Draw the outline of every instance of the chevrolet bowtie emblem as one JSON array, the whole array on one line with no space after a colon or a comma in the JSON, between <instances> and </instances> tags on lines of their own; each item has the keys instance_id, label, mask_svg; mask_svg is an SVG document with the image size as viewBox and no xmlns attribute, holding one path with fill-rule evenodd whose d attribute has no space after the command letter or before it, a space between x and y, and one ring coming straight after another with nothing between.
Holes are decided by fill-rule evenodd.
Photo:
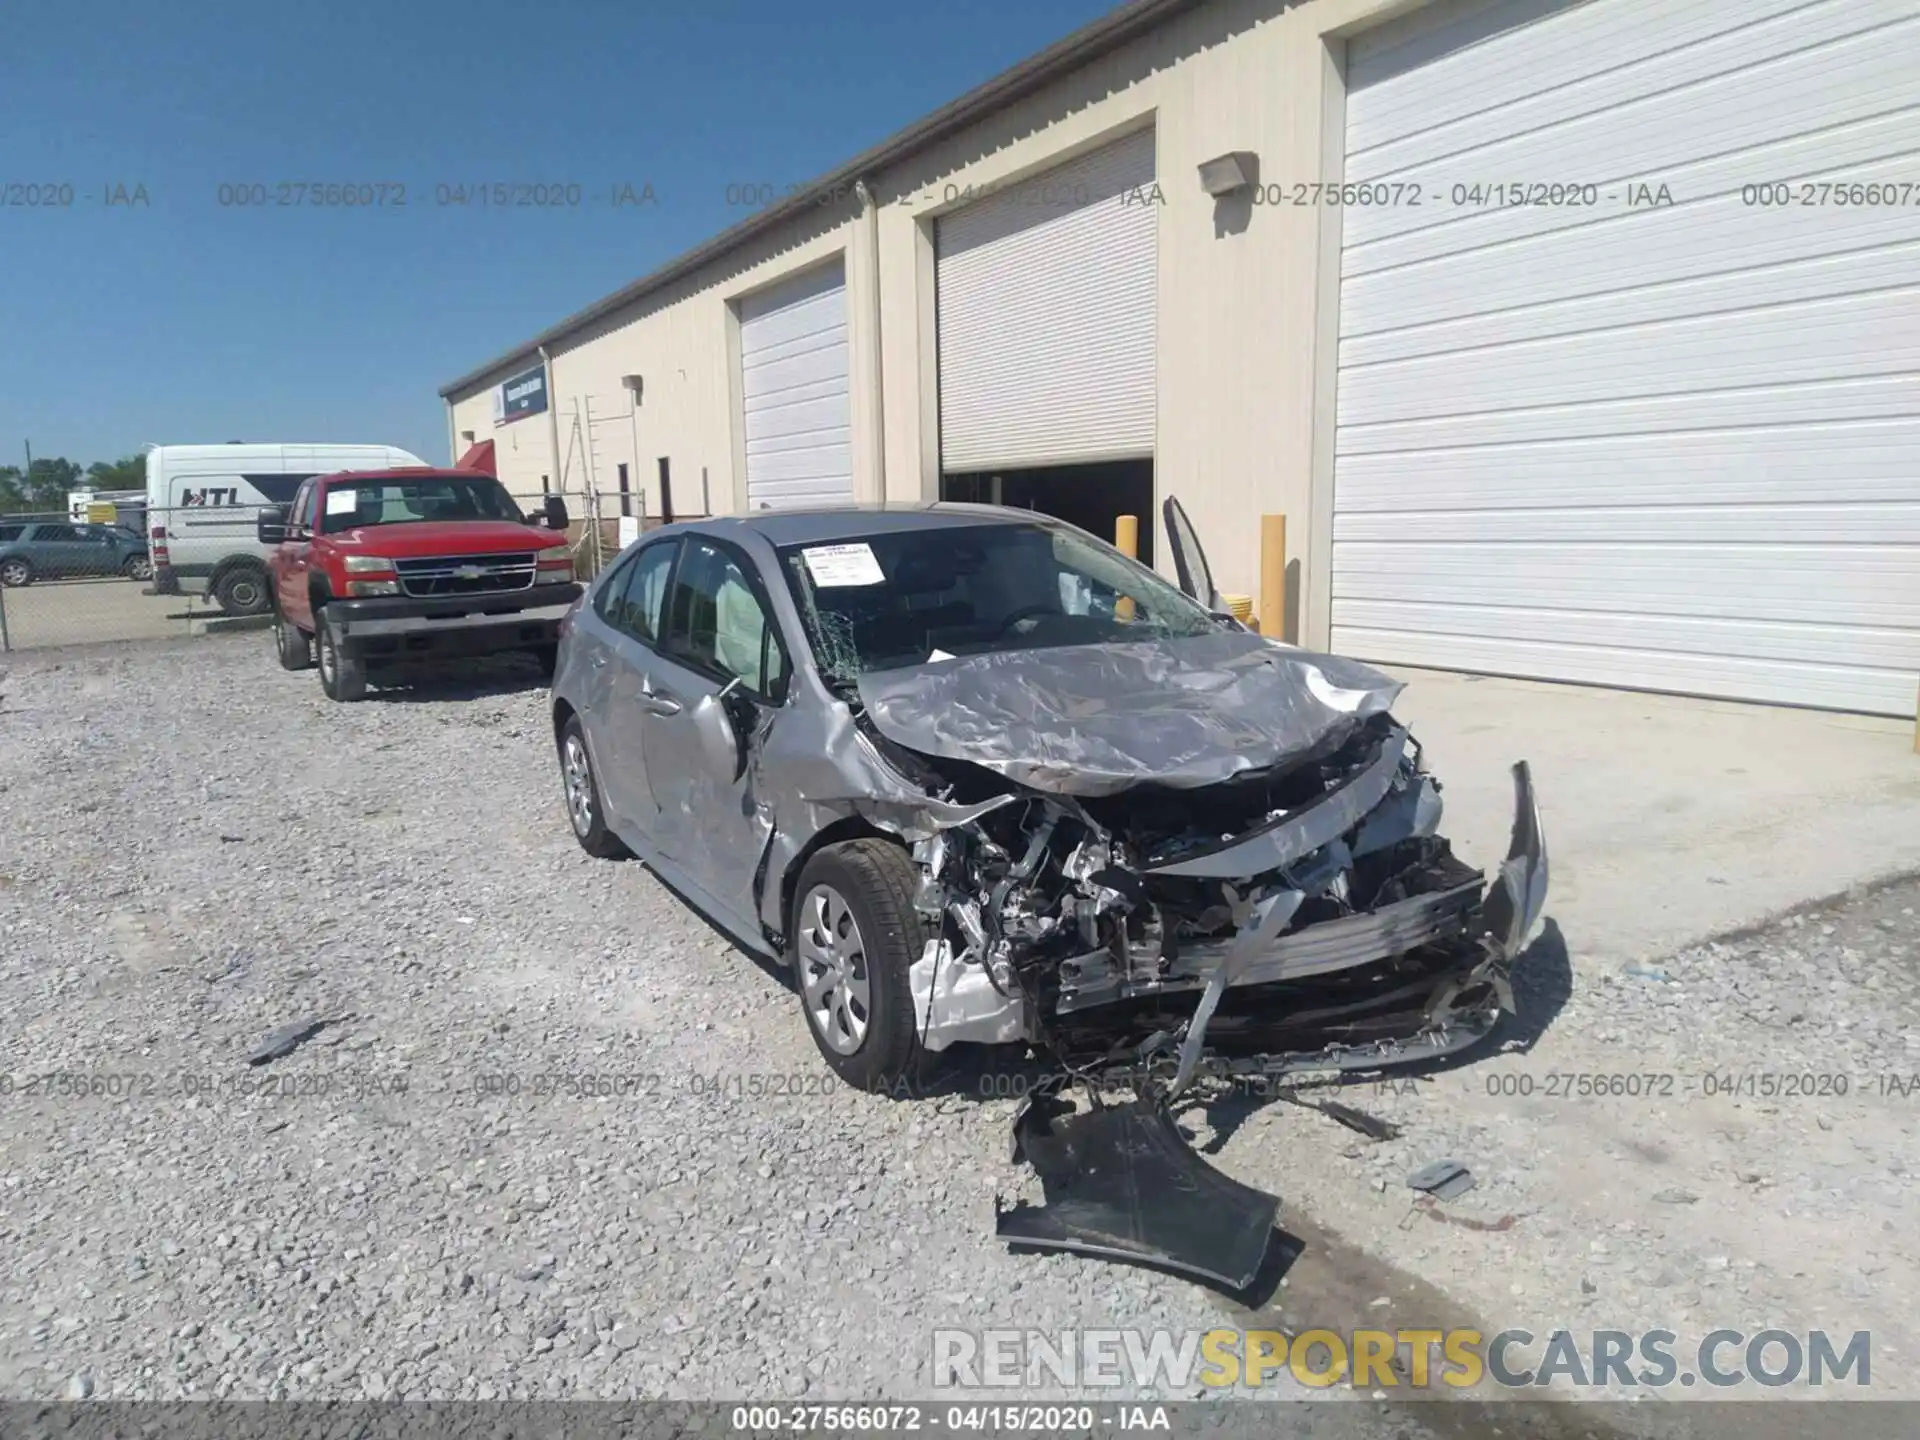
<instances>
[{"instance_id":1,"label":"chevrolet bowtie emblem","mask_svg":"<svg viewBox=\"0 0 1920 1440\"><path fill-rule=\"evenodd\" d=\"M474 565L463 565L456 567L453 571L454 578L465 580L476 580L480 578L486 573L482 567Z\"/></svg>"}]
</instances>

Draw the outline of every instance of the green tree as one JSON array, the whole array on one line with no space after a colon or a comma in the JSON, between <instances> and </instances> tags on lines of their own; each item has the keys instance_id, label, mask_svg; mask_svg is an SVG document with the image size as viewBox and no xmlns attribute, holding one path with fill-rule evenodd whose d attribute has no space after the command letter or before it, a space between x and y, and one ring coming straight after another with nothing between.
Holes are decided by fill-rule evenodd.
<instances>
[{"instance_id":1,"label":"green tree","mask_svg":"<svg viewBox=\"0 0 1920 1440\"><path fill-rule=\"evenodd\" d=\"M77 464L60 456L33 460L23 488L27 509L66 512L68 491L80 488L85 471Z\"/></svg>"},{"instance_id":2,"label":"green tree","mask_svg":"<svg viewBox=\"0 0 1920 1440\"><path fill-rule=\"evenodd\" d=\"M16 466L0 466L0 514L26 509L25 490L20 468Z\"/></svg>"},{"instance_id":3,"label":"green tree","mask_svg":"<svg viewBox=\"0 0 1920 1440\"><path fill-rule=\"evenodd\" d=\"M105 491L145 490L145 454L143 452L111 462L96 462L88 467L85 473L88 483L94 488Z\"/></svg>"}]
</instances>

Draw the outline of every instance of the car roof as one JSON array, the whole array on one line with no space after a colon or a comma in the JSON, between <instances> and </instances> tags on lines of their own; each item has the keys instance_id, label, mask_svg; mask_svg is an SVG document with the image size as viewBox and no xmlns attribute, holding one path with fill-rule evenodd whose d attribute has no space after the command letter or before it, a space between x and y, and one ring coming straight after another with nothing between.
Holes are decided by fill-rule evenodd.
<instances>
[{"instance_id":1,"label":"car roof","mask_svg":"<svg viewBox=\"0 0 1920 1440\"><path fill-rule=\"evenodd\" d=\"M498 477L483 472L445 467L387 467L366 470L356 469L331 472L317 477L322 482L344 479L359 481L387 479L421 479L432 478L497 480Z\"/></svg>"},{"instance_id":2,"label":"car roof","mask_svg":"<svg viewBox=\"0 0 1920 1440\"><path fill-rule=\"evenodd\" d=\"M729 532L756 534L775 546L821 543L909 531L971 527L986 524L1031 523L1058 529L1061 523L1039 512L1000 506L949 502L889 502L869 505L840 505L753 512L744 515L716 517L688 523L688 528L723 534Z\"/></svg>"}]
</instances>

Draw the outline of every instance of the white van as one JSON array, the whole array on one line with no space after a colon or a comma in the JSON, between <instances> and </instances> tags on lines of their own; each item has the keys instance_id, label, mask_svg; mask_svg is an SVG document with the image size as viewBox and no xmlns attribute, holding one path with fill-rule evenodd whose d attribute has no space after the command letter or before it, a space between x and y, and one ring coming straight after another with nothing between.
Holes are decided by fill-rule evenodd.
<instances>
[{"instance_id":1,"label":"white van","mask_svg":"<svg viewBox=\"0 0 1920 1440\"><path fill-rule=\"evenodd\" d=\"M256 518L261 507L289 503L300 483L312 476L354 470L363 471L426 466L427 462L404 450L384 445L234 444L152 446L146 456L147 522L156 594L210 594L225 613L238 616L265 613L271 606L265 563L269 551L256 540Z\"/></svg>"}]
</instances>

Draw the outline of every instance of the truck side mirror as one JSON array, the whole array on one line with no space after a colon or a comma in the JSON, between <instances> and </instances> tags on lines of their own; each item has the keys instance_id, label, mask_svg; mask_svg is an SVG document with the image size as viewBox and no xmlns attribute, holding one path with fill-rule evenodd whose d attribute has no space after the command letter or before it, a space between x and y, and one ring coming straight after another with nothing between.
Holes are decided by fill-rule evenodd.
<instances>
[{"instance_id":1,"label":"truck side mirror","mask_svg":"<svg viewBox=\"0 0 1920 1440\"><path fill-rule=\"evenodd\" d=\"M558 495L550 494L545 497L543 515L545 525L549 528L558 531L564 531L570 525L570 517L563 498Z\"/></svg>"},{"instance_id":2,"label":"truck side mirror","mask_svg":"<svg viewBox=\"0 0 1920 1440\"><path fill-rule=\"evenodd\" d=\"M258 543L271 546L282 544L287 538L288 506L269 506L260 508L256 521L256 532Z\"/></svg>"}]
</instances>

